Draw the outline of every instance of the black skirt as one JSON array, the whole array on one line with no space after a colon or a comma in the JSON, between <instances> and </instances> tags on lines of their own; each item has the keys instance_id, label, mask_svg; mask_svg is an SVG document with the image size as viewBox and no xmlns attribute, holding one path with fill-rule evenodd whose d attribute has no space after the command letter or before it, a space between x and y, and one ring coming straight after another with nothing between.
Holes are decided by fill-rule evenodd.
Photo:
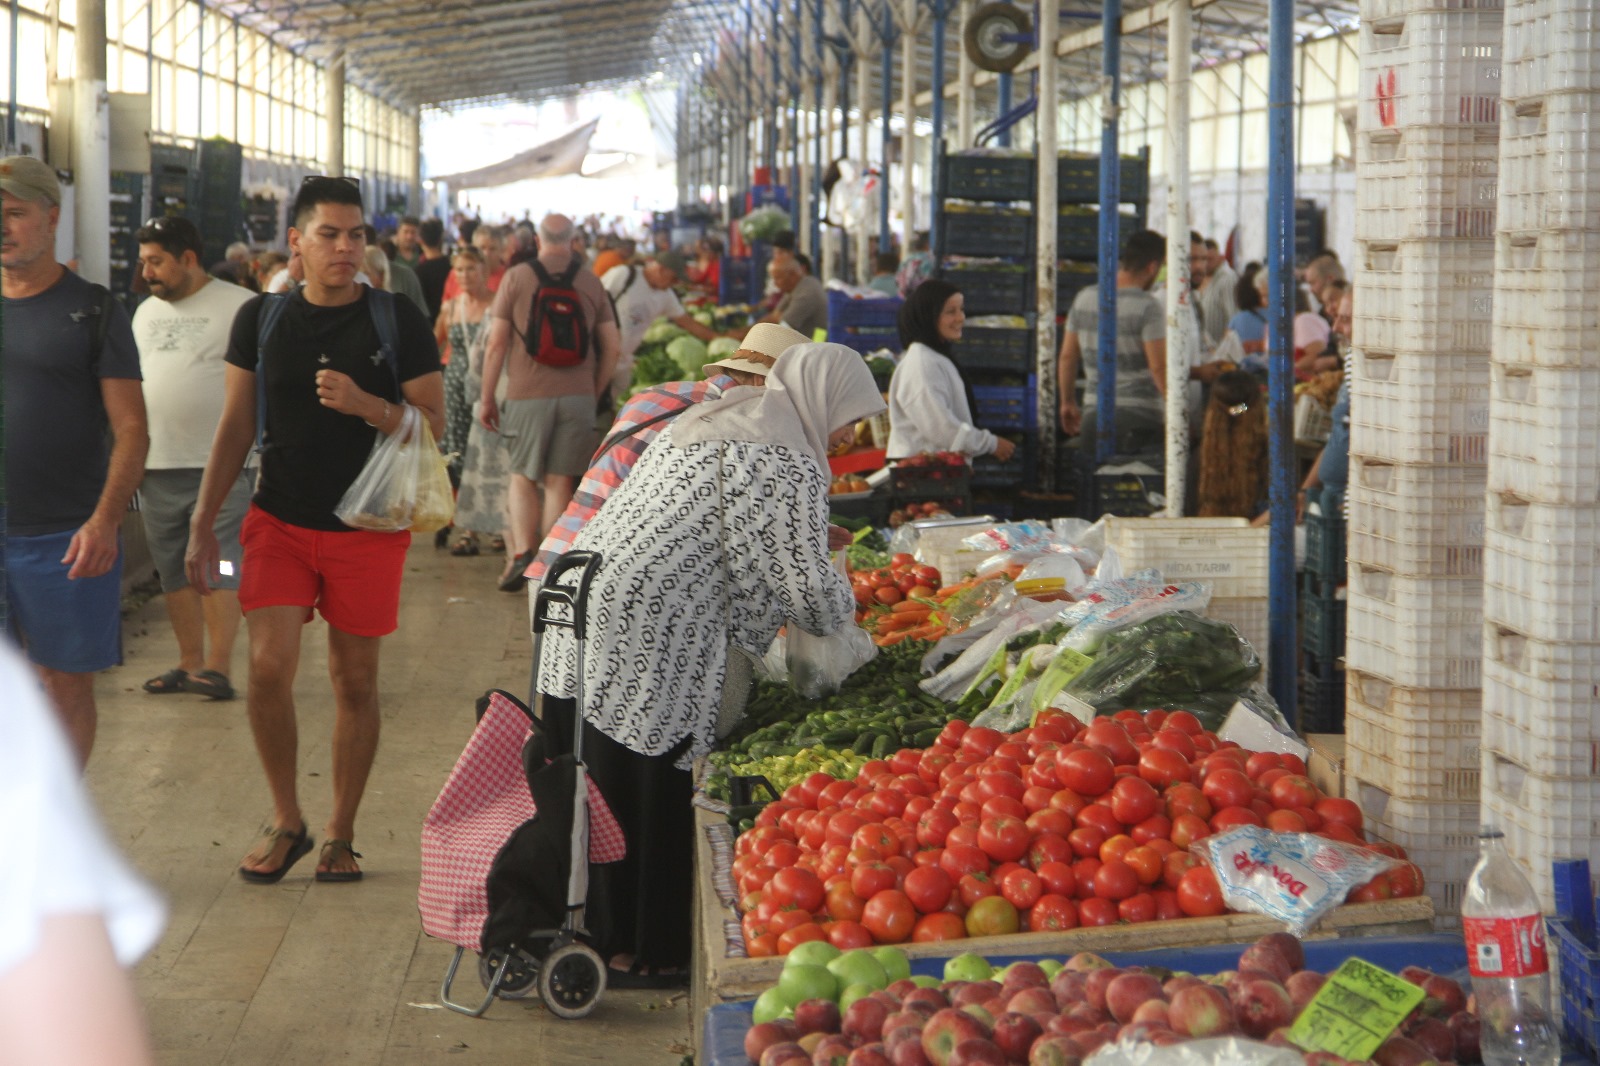
<instances>
[{"instance_id":1,"label":"black skirt","mask_svg":"<svg viewBox=\"0 0 1600 1066\"><path fill-rule=\"evenodd\" d=\"M689 743L689 738L670 752L657 756L640 755L584 722L582 761L623 830L627 853L623 861L591 866L586 919L592 945L605 958L628 953L641 965L655 968L688 967L691 952L693 832L692 775L673 766ZM542 721L564 750L570 750L575 714L575 700L542 695Z\"/></svg>"}]
</instances>

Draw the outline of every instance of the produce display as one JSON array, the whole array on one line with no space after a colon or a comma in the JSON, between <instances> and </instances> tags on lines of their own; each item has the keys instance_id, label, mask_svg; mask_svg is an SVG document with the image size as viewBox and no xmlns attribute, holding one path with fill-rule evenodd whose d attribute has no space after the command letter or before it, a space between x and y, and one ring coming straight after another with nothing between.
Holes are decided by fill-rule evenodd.
<instances>
[{"instance_id":1,"label":"produce display","mask_svg":"<svg viewBox=\"0 0 1600 1066\"><path fill-rule=\"evenodd\" d=\"M830 495L835 495L851 493L870 492L871 487L864 477L857 474L836 476L831 480L829 490Z\"/></svg>"},{"instance_id":2,"label":"produce display","mask_svg":"<svg viewBox=\"0 0 1600 1066\"><path fill-rule=\"evenodd\" d=\"M1301 1051L1290 1037L1296 1020L1328 982L1329 975L1308 968L1302 942L1285 933L1273 933L1244 949L1233 971L1201 975L1154 967L1121 968L1087 951L1065 960L1020 960L1001 968L972 953L947 961L942 980L911 973L892 949L844 950L819 942L802 945L788 959L778 983L756 1001L743 1052L757 1066L986 1066L1078 1066L1126 1061L1124 1052L1138 1043L1165 1046L1226 1037L1238 1037L1230 1063L1254 1041L1285 1050L1308 1066L1347 1066L1353 1062L1327 1051ZM1421 1001L1391 1035L1378 1034L1379 1045L1366 1062L1394 1066L1481 1062L1480 1021L1472 999L1455 979L1412 966L1398 975L1420 989Z\"/></svg>"},{"instance_id":3,"label":"produce display","mask_svg":"<svg viewBox=\"0 0 1600 1066\"><path fill-rule=\"evenodd\" d=\"M937 940L1218 915L1226 910L1217 875L1188 849L1212 834L1244 824L1365 844L1362 811L1352 800L1322 795L1297 756L1250 752L1219 739L1187 711L1122 711L1088 724L1048 707L1027 727L1012 735L955 718L940 728L928 717L891 725L906 710L939 710L902 689L907 704L863 702L848 728L856 730L852 749L887 756L866 763L852 781L817 772L785 790L737 839L732 870L738 888L746 950L753 957L787 953L806 941L825 940L840 947ZM1362 901L1421 894L1423 878L1415 864L1403 862L1350 891L1349 900ZM827 747L825 728L847 728L820 713L753 733L745 742L793 746L809 730ZM1391 844L1367 845L1403 861L1404 852Z\"/></svg>"}]
</instances>

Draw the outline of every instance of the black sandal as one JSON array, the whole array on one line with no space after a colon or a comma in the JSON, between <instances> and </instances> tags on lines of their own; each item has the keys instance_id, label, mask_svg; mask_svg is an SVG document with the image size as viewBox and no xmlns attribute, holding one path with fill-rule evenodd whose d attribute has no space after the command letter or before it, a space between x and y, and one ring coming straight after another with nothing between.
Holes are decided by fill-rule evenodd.
<instances>
[{"instance_id":1,"label":"black sandal","mask_svg":"<svg viewBox=\"0 0 1600 1066\"><path fill-rule=\"evenodd\" d=\"M475 535L467 534L459 538L449 549L452 556L463 557L476 556L480 554L480 548Z\"/></svg>"},{"instance_id":2,"label":"black sandal","mask_svg":"<svg viewBox=\"0 0 1600 1066\"><path fill-rule=\"evenodd\" d=\"M354 870L338 871L318 869L314 876L316 881L326 883L346 883L360 881L365 873L358 868ZM335 852L342 850L348 853L352 859L362 858L361 853L354 851L351 841L331 838L323 842L322 849L323 856L332 848ZM319 855L319 865L324 859Z\"/></svg>"},{"instance_id":3,"label":"black sandal","mask_svg":"<svg viewBox=\"0 0 1600 1066\"><path fill-rule=\"evenodd\" d=\"M204 695L213 701L226 701L234 699L236 694L228 678L220 672L213 670L203 670L196 673L187 675L181 686L185 692Z\"/></svg>"},{"instance_id":4,"label":"black sandal","mask_svg":"<svg viewBox=\"0 0 1600 1066\"><path fill-rule=\"evenodd\" d=\"M310 851L314 843L308 834L308 827L304 825L297 831L285 828L265 828L261 835L272 840L271 847L275 847L280 839L291 838L291 846L282 862L275 870L263 872L249 869L242 865L238 869L242 878L251 883L260 884L274 884L281 880L288 871L296 862Z\"/></svg>"},{"instance_id":5,"label":"black sandal","mask_svg":"<svg viewBox=\"0 0 1600 1066\"><path fill-rule=\"evenodd\" d=\"M173 668L158 676L145 681L142 687L145 692L153 694L169 694L187 691L185 686L190 676L187 671L180 668Z\"/></svg>"}]
</instances>

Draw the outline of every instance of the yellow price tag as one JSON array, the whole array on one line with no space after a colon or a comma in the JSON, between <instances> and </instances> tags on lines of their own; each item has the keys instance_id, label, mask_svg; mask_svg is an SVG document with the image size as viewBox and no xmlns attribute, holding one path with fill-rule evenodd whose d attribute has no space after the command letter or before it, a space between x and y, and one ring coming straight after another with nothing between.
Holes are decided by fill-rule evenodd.
<instances>
[{"instance_id":1,"label":"yellow price tag","mask_svg":"<svg viewBox=\"0 0 1600 1066\"><path fill-rule=\"evenodd\" d=\"M1327 1051L1347 1059L1362 1060L1368 1059L1426 996L1421 988L1381 968L1357 958L1350 958L1331 974L1316 995L1296 1019L1289 1033L1290 1041L1307 1051Z\"/></svg>"}]
</instances>

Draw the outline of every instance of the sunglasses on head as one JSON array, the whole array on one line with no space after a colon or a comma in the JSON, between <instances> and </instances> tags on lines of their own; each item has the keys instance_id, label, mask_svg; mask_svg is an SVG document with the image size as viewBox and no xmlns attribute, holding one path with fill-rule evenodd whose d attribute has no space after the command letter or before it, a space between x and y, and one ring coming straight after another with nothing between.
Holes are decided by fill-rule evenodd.
<instances>
[{"instance_id":1,"label":"sunglasses on head","mask_svg":"<svg viewBox=\"0 0 1600 1066\"><path fill-rule=\"evenodd\" d=\"M361 183L359 178L346 175L306 175L302 181L302 188L317 182L330 181L344 182L359 190Z\"/></svg>"}]
</instances>

